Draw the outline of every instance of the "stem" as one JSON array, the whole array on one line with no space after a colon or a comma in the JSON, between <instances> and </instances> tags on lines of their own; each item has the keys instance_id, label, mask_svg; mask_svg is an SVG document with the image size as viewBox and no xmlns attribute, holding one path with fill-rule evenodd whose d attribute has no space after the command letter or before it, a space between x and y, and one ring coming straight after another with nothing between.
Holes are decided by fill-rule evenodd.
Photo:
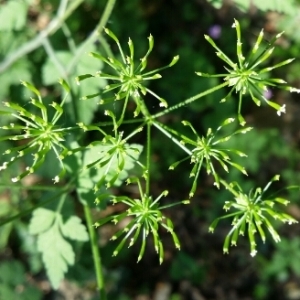
<instances>
[{"instance_id":1,"label":"stem","mask_svg":"<svg viewBox=\"0 0 300 300\"><path fill-rule=\"evenodd\" d=\"M168 108L163 111L152 116L153 119L164 115L170 112L195 101L196 100L203 97L220 89L228 85L228 82L225 82L221 84L205 91L189 98L180 103Z\"/></svg>"},{"instance_id":2,"label":"stem","mask_svg":"<svg viewBox=\"0 0 300 300\"><path fill-rule=\"evenodd\" d=\"M239 95L238 111L238 113L239 115L241 111L242 97L242 92L240 92Z\"/></svg>"},{"instance_id":3,"label":"stem","mask_svg":"<svg viewBox=\"0 0 300 300\"><path fill-rule=\"evenodd\" d=\"M69 83L68 76L63 64L58 58L55 53L55 52L52 47L48 38L49 37L45 37L42 43L48 56L50 57L56 68L59 72L61 77Z\"/></svg>"},{"instance_id":4,"label":"stem","mask_svg":"<svg viewBox=\"0 0 300 300\"><path fill-rule=\"evenodd\" d=\"M73 69L77 64L78 61L82 56L86 50L88 46L89 45L97 39L101 34L111 14L115 4L116 0L108 0L105 8L101 18L97 26L96 27L90 35L77 50L75 55L71 62L70 63L67 68L68 73L70 74Z\"/></svg>"},{"instance_id":5,"label":"stem","mask_svg":"<svg viewBox=\"0 0 300 300\"><path fill-rule=\"evenodd\" d=\"M0 222L0 227L10 222L20 218L28 214L29 214L37 208L40 207L42 207L48 204L53 201L58 199L61 195L70 191L70 185L69 185L64 189L62 190L58 193L44 201L37 204L33 206L33 207L26 210L24 210L19 213Z\"/></svg>"},{"instance_id":6,"label":"stem","mask_svg":"<svg viewBox=\"0 0 300 300\"><path fill-rule=\"evenodd\" d=\"M114 55L110 48L110 47L105 38L104 39L102 35L101 34L98 38L102 47L103 47L103 49L107 56L108 57L114 58Z\"/></svg>"},{"instance_id":7,"label":"stem","mask_svg":"<svg viewBox=\"0 0 300 300\"><path fill-rule=\"evenodd\" d=\"M180 142L180 141L176 139L173 135L163 128L167 126L163 125L156 121L153 121L153 123L151 123L165 135L169 138L176 144L181 148L189 155L191 156L192 154L192 152L181 143Z\"/></svg>"},{"instance_id":8,"label":"stem","mask_svg":"<svg viewBox=\"0 0 300 300\"><path fill-rule=\"evenodd\" d=\"M67 193L63 194L59 201L59 202L56 209L56 213L60 213L65 201L67 194L65 194Z\"/></svg>"},{"instance_id":9,"label":"stem","mask_svg":"<svg viewBox=\"0 0 300 300\"><path fill-rule=\"evenodd\" d=\"M146 182L146 193L147 197L149 195L150 185L150 174L151 156L151 123L147 123L147 149L146 166L147 173Z\"/></svg>"},{"instance_id":10,"label":"stem","mask_svg":"<svg viewBox=\"0 0 300 300\"><path fill-rule=\"evenodd\" d=\"M75 54L76 50L76 46L75 42L72 37L72 34L68 26L64 23L65 24L62 24L61 28L67 40L68 45L70 50L73 55Z\"/></svg>"},{"instance_id":11,"label":"stem","mask_svg":"<svg viewBox=\"0 0 300 300\"><path fill-rule=\"evenodd\" d=\"M90 240L93 257L95 270L96 272L97 285L100 293L100 298L98 299L105 300L106 300L106 295L104 287L104 280L103 276L101 260L99 252L97 237L95 232L95 228L93 226L91 211L88 205L89 204L84 204L83 206L88 229L90 237Z\"/></svg>"},{"instance_id":12,"label":"stem","mask_svg":"<svg viewBox=\"0 0 300 300\"><path fill-rule=\"evenodd\" d=\"M78 90L77 88L77 92L76 94L72 88L70 91L72 102L71 100L71 105L73 112L73 116L71 116L75 119L72 119L76 122L78 122L79 118L78 113L79 115L79 111L76 99L78 94Z\"/></svg>"},{"instance_id":13,"label":"stem","mask_svg":"<svg viewBox=\"0 0 300 300\"><path fill-rule=\"evenodd\" d=\"M123 119L122 124L130 124L139 123L143 123L145 120L141 118L137 119L124 120ZM102 124L103 123L98 123L94 125L102 126ZM104 124L103 126L106 126L110 124Z\"/></svg>"},{"instance_id":14,"label":"stem","mask_svg":"<svg viewBox=\"0 0 300 300\"><path fill-rule=\"evenodd\" d=\"M46 185L37 185L27 186L19 184L12 184L9 182L5 183L0 183L0 188L6 188L12 190L12 189L29 190L43 191L56 190L54 191L61 190L65 190L65 188L63 187L52 186Z\"/></svg>"},{"instance_id":15,"label":"stem","mask_svg":"<svg viewBox=\"0 0 300 300\"><path fill-rule=\"evenodd\" d=\"M8 68L17 60L41 46L45 37L47 37L55 33L61 26L64 22L72 13L84 0L78 0L70 1L70 5L66 10L66 4L69 0L62 0L58 9L58 12L55 18L50 22L48 26L35 37L29 41L12 53L8 55L6 59L0 64L0 73L4 72Z\"/></svg>"},{"instance_id":16,"label":"stem","mask_svg":"<svg viewBox=\"0 0 300 300\"><path fill-rule=\"evenodd\" d=\"M129 99L129 95L127 95L125 99L122 111L120 118L117 123L118 123L118 127L119 126L123 123L123 121L125 114L127 106L128 101Z\"/></svg>"}]
</instances>

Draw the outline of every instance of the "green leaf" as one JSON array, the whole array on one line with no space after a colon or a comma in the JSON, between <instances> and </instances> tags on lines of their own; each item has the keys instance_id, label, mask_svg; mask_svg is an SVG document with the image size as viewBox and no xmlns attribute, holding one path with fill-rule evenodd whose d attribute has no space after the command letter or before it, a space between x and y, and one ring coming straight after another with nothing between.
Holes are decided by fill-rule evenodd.
<instances>
[{"instance_id":1,"label":"green leaf","mask_svg":"<svg viewBox=\"0 0 300 300\"><path fill-rule=\"evenodd\" d=\"M87 241L89 238L86 227L81 223L81 219L79 217L75 216L71 216L67 221L67 222L62 225L61 229L64 236L69 238L73 240L82 241Z\"/></svg>"},{"instance_id":2,"label":"green leaf","mask_svg":"<svg viewBox=\"0 0 300 300\"><path fill-rule=\"evenodd\" d=\"M4 31L20 30L25 26L27 17L27 9L28 7L26 2L22 1L10 0L3 4L4 3L1 4L0 17L0 30Z\"/></svg>"},{"instance_id":3,"label":"green leaf","mask_svg":"<svg viewBox=\"0 0 300 300\"><path fill-rule=\"evenodd\" d=\"M106 171L107 166L100 167L94 168L80 172L78 180L77 189L78 194L81 202L86 204L87 202L92 203L96 197L93 191L94 186L105 176L105 182L109 182L113 177L117 175L117 158L112 158L110 169L107 174ZM134 162L137 160L143 148L141 145L135 144L130 144L128 149L126 149L125 162L123 169L120 173L117 180L114 182L114 186L120 186L124 180L128 177L128 171L135 166ZM83 161L77 156L78 165L87 165L92 162L104 156L110 149L109 147L105 147L98 145L91 148L87 149L84 155Z\"/></svg>"},{"instance_id":4,"label":"green leaf","mask_svg":"<svg viewBox=\"0 0 300 300\"><path fill-rule=\"evenodd\" d=\"M54 211L43 208L37 208L33 213L33 215L30 221L29 228L29 233L33 235L41 233L45 231L50 228L54 221L56 214Z\"/></svg>"},{"instance_id":5,"label":"green leaf","mask_svg":"<svg viewBox=\"0 0 300 300\"><path fill-rule=\"evenodd\" d=\"M300 7L299 6L294 8L295 14L292 18L290 15L282 16L279 20L278 24L276 24L277 29L280 31L284 31L286 36L295 41L296 41L295 46L291 48L290 53L293 53L293 48L296 52L298 48L297 46L300 41L300 32L298 29L298 22L296 21L300 11ZM291 72L293 76L289 76L290 80L295 80L294 77L297 77L297 70L299 70L299 62L294 62L292 67L291 68L296 71Z\"/></svg>"},{"instance_id":6,"label":"green leaf","mask_svg":"<svg viewBox=\"0 0 300 300\"><path fill-rule=\"evenodd\" d=\"M16 261L9 261L1 263L0 268L0 282L5 284L10 285L16 286L23 283L25 279L25 272L24 267L20 262ZM5 298L0 298L3 299Z\"/></svg>"},{"instance_id":7,"label":"green leaf","mask_svg":"<svg viewBox=\"0 0 300 300\"><path fill-rule=\"evenodd\" d=\"M13 210L12 206L6 199L1 197L0 200L0 217L2 217L6 216Z\"/></svg>"},{"instance_id":8,"label":"green leaf","mask_svg":"<svg viewBox=\"0 0 300 300\"><path fill-rule=\"evenodd\" d=\"M88 241L88 235L85 227L77 216L71 216L64 224L63 221L62 215L56 212L43 208L39 208L34 211L29 227L29 232L32 234L39 234L37 241L37 245L38 251L42 253L42 258L50 281L53 288L57 289L60 283L68 269L69 266L74 264L75 255L71 245L64 237L67 237L74 240L83 241Z\"/></svg>"},{"instance_id":9,"label":"green leaf","mask_svg":"<svg viewBox=\"0 0 300 300\"><path fill-rule=\"evenodd\" d=\"M223 1L224 0L206 0L213 5L216 9L220 9L222 7Z\"/></svg>"},{"instance_id":10,"label":"green leaf","mask_svg":"<svg viewBox=\"0 0 300 300\"><path fill-rule=\"evenodd\" d=\"M42 297L42 292L37 288L32 286L28 286L25 282L25 278L24 276L24 280L17 285L13 284L0 283L0 299L7 300L5 299L24 300L40 300ZM13 269L14 267L15 266L10 263L9 262L11 271L13 273L20 270ZM22 269L22 272L24 272L24 269ZM22 288L17 288L20 287Z\"/></svg>"},{"instance_id":11,"label":"green leaf","mask_svg":"<svg viewBox=\"0 0 300 300\"><path fill-rule=\"evenodd\" d=\"M1 297L0 299L13 299L15 298L15 294L14 292L11 288L11 287L4 284L0 284L0 297Z\"/></svg>"},{"instance_id":12,"label":"green leaf","mask_svg":"<svg viewBox=\"0 0 300 300\"><path fill-rule=\"evenodd\" d=\"M251 3L259 9L263 11L265 11L269 10L287 14L293 14L295 10L295 1L293 0L277 1L279 0L263 0L265 1L257 0L253 0L252 2L249 0L233 0L238 7L243 11L245 12L249 10L250 6ZM218 5L219 5L221 1L214 0L210 0L214 6ZM214 5L214 1L216 4Z\"/></svg>"},{"instance_id":13,"label":"green leaf","mask_svg":"<svg viewBox=\"0 0 300 300\"><path fill-rule=\"evenodd\" d=\"M42 299L42 294L41 290L36 287L30 286L28 286L21 294L18 299L27 300L38 300ZM7 297L6 299L8 299ZM16 297L15 299L17 299Z\"/></svg>"},{"instance_id":14,"label":"green leaf","mask_svg":"<svg viewBox=\"0 0 300 300\"><path fill-rule=\"evenodd\" d=\"M138 144L128 144L126 148L126 152L124 152L124 157L125 163L123 168L114 184L116 186L120 186L124 180L128 177L128 171L134 167L134 162L138 159L141 152L142 152L143 146ZM91 148L86 151L84 158L84 166L100 158L105 156L114 146L109 144L105 145L98 145ZM95 169L95 175L93 176L96 181L100 180L105 175L105 181L108 182L118 173L118 161L116 156L113 156L110 161L110 167L108 172L106 173L107 166L105 165L102 167Z\"/></svg>"},{"instance_id":15,"label":"green leaf","mask_svg":"<svg viewBox=\"0 0 300 300\"><path fill-rule=\"evenodd\" d=\"M75 261L75 255L71 246L62 236L56 223L55 225L45 232L39 235L37 243L38 245L38 249L42 254L42 258L45 265L48 277L53 288L56 289L58 288L60 283L68 269L68 266L73 265Z\"/></svg>"},{"instance_id":16,"label":"green leaf","mask_svg":"<svg viewBox=\"0 0 300 300\"><path fill-rule=\"evenodd\" d=\"M91 99L88 101L78 101L81 97L86 95L99 93L100 88L106 86L106 80L98 77L96 78L91 78L86 82L84 81L78 86L72 76L69 77L73 80L69 81L70 89L76 94L76 104L78 113L78 117L80 121L86 124L90 123L98 106L99 98ZM78 74L95 73L102 69L103 63L100 61L96 61L87 54L83 54L77 63L74 72L72 69L72 73ZM49 56L42 69L43 81L45 85L52 85L57 83L57 80L63 76L60 71L53 62L54 61ZM69 73L68 66L71 62L74 56L71 52L67 51L55 51L54 53L56 58L59 62L65 73ZM73 107L66 106L67 109L69 107L71 116L73 117ZM93 45L86 49L86 53L95 48ZM79 120L75 120L76 122Z\"/></svg>"},{"instance_id":17,"label":"green leaf","mask_svg":"<svg viewBox=\"0 0 300 300\"><path fill-rule=\"evenodd\" d=\"M294 0L287 0L283 1L273 0L267 0L263 1L259 0L253 0L254 5L258 8L263 11L271 10L276 11L282 13L288 14L292 14L295 12L295 8L296 4Z\"/></svg>"},{"instance_id":18,"label":"green leaf","mask_svg":"<svg viewBox=\"0 0 300 300\"><path fill-rule=\"evenodd\" d=\"M22 58L13 64L9 69L9 70L1 74L0 75L1 88L0 91L0 98L5 100L5 96L9 93L9 89L11 85L20 83L20 80L24 80L29 81L31 80L30 68L30 64L27 60ZM0 38L0 40L0 45L2 42ZM1 31L0 34L1 36Z\"/></svg>"},{"instance_id":19,"label":"green leaf","mask_svg":"<svg viewBox=\"0 0 300 300\"><path fill-rule=\"evenodd\" d=\"M11 232L13 228L13 224L11 221L10 223L3 225L0 228L0 250L3 250L6 246Z\"/></svg>"},{"instance_id":20,"label":"green leaf","mask_svg":"<svg viewBox=\"0 0 300 300\"><path fill-rule=\"evenodd\" d=\"M199 278L204 278L205 276L205 271L197 266L196 259L191 256L187 253L183 252L178 252L172 261L172 262L170 270L170 275L173 280L177 281L184 280L188 280L192 282L196 283Z\"/></svg>"}]
</instances>

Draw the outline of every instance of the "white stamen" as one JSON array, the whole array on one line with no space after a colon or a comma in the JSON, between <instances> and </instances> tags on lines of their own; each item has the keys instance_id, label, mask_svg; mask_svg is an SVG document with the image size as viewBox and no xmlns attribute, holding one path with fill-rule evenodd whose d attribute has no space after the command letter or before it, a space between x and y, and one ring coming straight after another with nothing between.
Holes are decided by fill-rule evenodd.
<instances>
[{"instance_id":1,"label":"white stamen","mask_svg":"<svg viewBox=\"0 0 300 300\"><path fill-rule=\"evenodd\" d=\"M59 176L56 176L53 178L54 184L59 182Z\"/></svg>"},{"instance_id":2,"label":"white stamen","mask_svg":"<svg viewBox=\"0 0 300 300\"><path fill-rule=\"evenodd\" d=\"M291 87L290 90L291 94L293 92L300 93L300 89L295 88Z\"/></svg>"},{"instance_id":3,"label":"white stamen","mask_svg":"<svg viewBox=\"0 0 300 300\"><path fill-rule=\"evenodd\" d=\"M277 112L277 115L280 116L281 116L281 113L286 113L286 105L285 104L281 107L280 108Z\"/></svg>"}]
</instances>

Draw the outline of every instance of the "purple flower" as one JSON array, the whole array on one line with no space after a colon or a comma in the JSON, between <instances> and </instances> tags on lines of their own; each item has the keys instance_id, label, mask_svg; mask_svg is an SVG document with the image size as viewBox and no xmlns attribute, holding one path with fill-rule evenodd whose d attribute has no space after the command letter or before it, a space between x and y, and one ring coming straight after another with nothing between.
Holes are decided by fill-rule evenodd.
<instances>
[{"instance_id":1,"label":"purple flower","mask_svg":"<svg viewBox=\"0 0 300 300\"><path fill-rule=\"evenodd\" d=\"M272 98L273 94L271 90L270 89L266 89L264 92L264 97L269 100L270 99Z\"/></svg>"},{"instance_id":2,"label":"purple flower","mask_svg":"<svg viewBox=\"0 0 300 300\"><path fill-rule=\"evenodd\" d=\"M218 39L220 37L222 29L220 25L215 25L211 26L208 30L208 32L209 36L210 36L214 39Z\"/></svg>"}]
</instances>

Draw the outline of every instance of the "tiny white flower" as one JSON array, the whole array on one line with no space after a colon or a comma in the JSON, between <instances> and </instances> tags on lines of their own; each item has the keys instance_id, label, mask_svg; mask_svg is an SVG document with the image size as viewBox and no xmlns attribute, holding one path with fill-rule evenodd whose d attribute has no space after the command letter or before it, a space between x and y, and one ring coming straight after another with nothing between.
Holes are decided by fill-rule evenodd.
<instances>
[{"instance_id":1,"label":"tiny white flower","mask_svg":"<svg viewBox=\"0 0 300 300\"><path fill-rule=\"evenodd\" d=\"M7 164L9 163L5 162L4 162L2 166L0 166L0 171L6 169L7 168Z\"/></svg>"},{"instance_id":2,"label":"tiny white flower","mask_svg":"<svg viewBox=\"0 0 300 300\"><path fill-rule=\"evenodd\" d=\"M137 98L140 97L139 91L138 90L134 90L133 94L131 91L130 93L132 96Z\"/></svg>"},{"instance_id":3,"label":"tiny white flower","mask_svg":"<svg viewBox=\"0 0 300 300\"><path fill-rule=\"evenodd\" d=\"M60 180L59 176L56 176L53 178L54 184L59 182L59 178Z\"/></svg>"},{"instance_id":4,"label":"tiny white flower","mask_svg":"<svg viewBox=\"0 0 300 300\"><path fill-rule=\"evenodd\" d=\"M277 115L280 116L281 116L281 113L286 113L286 106L284 103L284 105L280 107L281 108L277 111Z\"/></svg>"},{"instance_id":5,"label":"tiny white flower","mask_svg":"<svg viewBox=\"0 0 300 300\"><path fill-rule=\"evenodd\" d=\"M219 187L219 183L218 182L214 182L213 185L217 187L218 189Z\"/></svg>"},{"instance_id":6,"label":"tiny white flower","mask_svg":"<svg viewBox=\"0 0 300 300\"><path fill-rule=\"evenodd\" d=\"M293 92L300 93L300 89L295 88L291 87L290 88L290 92L292 93Z\"/></svg>"}]
</instances>

